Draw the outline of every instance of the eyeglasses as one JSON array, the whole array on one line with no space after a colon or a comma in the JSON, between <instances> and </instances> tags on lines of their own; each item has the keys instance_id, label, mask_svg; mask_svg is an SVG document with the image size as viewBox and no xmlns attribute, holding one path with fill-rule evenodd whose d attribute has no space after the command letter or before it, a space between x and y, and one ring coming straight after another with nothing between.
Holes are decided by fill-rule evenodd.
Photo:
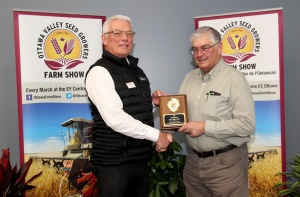
<instances>
[{"instance_id":1,"label":"eyeglasses","mask_svg":"<svg viewBox=\"0 0 300 197\"><path fill-rule=\"evenodd\" d=\"M216 43L215 44L211 46L207 45L201 46L203 47L197 47L199 48L195 47L192 47L191 54L194 55L199 53L200 50L202 54L203 52L204 54L209 52L209 48L210 49L216 45L220 43L221 42L218 42Z\"/></svg>"},{"instance_id":2,"label":"eyeglasses","mask_svg":"<svg viewBox=\"0 0 300 197\"><path fill-rule=\"evenodd\" d=\"M109 32L103 33L106 34L112 33L115 37L121 37L123 34L124 32L125 34L128 38L132 38L135 34L135 32L133 31L126 31L114 30Z\"/></svg>"}]
</instances>

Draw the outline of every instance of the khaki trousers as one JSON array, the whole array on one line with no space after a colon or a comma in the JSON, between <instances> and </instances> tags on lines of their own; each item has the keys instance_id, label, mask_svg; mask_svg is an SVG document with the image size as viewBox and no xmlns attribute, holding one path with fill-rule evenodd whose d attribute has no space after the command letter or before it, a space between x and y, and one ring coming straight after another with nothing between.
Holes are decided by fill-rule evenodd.
<instances>
[{"instance_id":1,"label":"khaki trousers","mask_svg":"<svg viewBox=\"0 0 300 197\"><path fill-rule=\"evenodd\" d=\"M187 159L186 165L185 165L183 177L186 190L187 197L249 197L248 174L248 150L246 144L240 147L239 147L218 155L204 158L200 158L193 152L191 152Z\"/></svg>"}]
</instances>

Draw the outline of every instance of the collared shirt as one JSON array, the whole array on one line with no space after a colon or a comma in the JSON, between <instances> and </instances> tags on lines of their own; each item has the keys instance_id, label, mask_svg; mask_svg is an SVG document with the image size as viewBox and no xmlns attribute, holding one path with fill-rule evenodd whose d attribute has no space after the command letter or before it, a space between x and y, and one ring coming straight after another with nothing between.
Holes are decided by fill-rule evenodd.
<instances>
[{"instance_id":1,"label":"collared shirt","mask_svg":"<svg viewBox=\"0 0 300 197\"><path fill-rule=\"evenodd\" d=\"M186 135L188 144L194 149L198 151L209 151L223 148L232 144L238 146L240 146L250 141L250 135L254 133L255 129L255 113L253 97L248 82L242 73L226 64L222 59L208 74L204 75L204 72L199 68L193 70L187 74L179 90L179 94L186 94L189 113L189 121L206 121L205 130L205 134L195 138Z\"/></svg>"},{"instance_id":2,"label":"collared shirt","mask_svg":"<svg viewBox=\"0 0 300 197\"><path fill-rule=\"evenodd\" d=\"M86 79L86 86L89 97L96 106L104 121L109 125L115 125L112 129L127 136L139 139L146 139L151 141L156 142L159 136L159 130L144 124L142 122L135 119L124 111L122 102L119 96L115 90L114 82L111 76L108 71L104 67L96 66L90 70Z\"/></svg>"}]
</instances>

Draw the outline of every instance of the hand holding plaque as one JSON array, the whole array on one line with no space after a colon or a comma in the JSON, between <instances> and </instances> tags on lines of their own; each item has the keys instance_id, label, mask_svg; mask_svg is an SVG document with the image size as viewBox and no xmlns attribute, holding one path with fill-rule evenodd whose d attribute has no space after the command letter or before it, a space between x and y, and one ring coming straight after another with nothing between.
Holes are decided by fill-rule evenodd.
<instances>
[{"instance_id":1,"label":"hand holding plaque","mask_svg":"<svg viewBox=\"0 0 300 197\"><path fill-rule=\"evenodd\" d=\"M181 94L183 95L176 95L160 96L159 98L160 102L160 119L161 129L164 130L176 130L182 126L184 124L188 122L188 112L186 94Z\"/></svg>"}]
</instances>

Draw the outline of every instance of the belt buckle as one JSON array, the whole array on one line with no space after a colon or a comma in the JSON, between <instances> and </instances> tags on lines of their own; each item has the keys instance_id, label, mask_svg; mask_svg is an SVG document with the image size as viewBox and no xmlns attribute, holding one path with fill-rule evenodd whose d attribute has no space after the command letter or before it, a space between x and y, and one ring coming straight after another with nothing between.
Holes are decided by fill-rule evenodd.
<instances>
[{"instance_id":1,"label":"belt buckle","mask_svg":"<svg viewBox=\"0 0 300 197\"><path fill-rule=\"evenodd\" d=\"M203 152L198 151L198 155L199 153L203 159L204 157L204 156Z\"/></svg>"},{"instance_id":2,"label":"belt buckle","mask_svg":"<svg viewBox=\"0 0 300 197\"><path fill-rule=\"evenodd\" d=\"M211 151L213 152L213 156L217 156L216 150Z\"/></svg>"}]
</instances>

